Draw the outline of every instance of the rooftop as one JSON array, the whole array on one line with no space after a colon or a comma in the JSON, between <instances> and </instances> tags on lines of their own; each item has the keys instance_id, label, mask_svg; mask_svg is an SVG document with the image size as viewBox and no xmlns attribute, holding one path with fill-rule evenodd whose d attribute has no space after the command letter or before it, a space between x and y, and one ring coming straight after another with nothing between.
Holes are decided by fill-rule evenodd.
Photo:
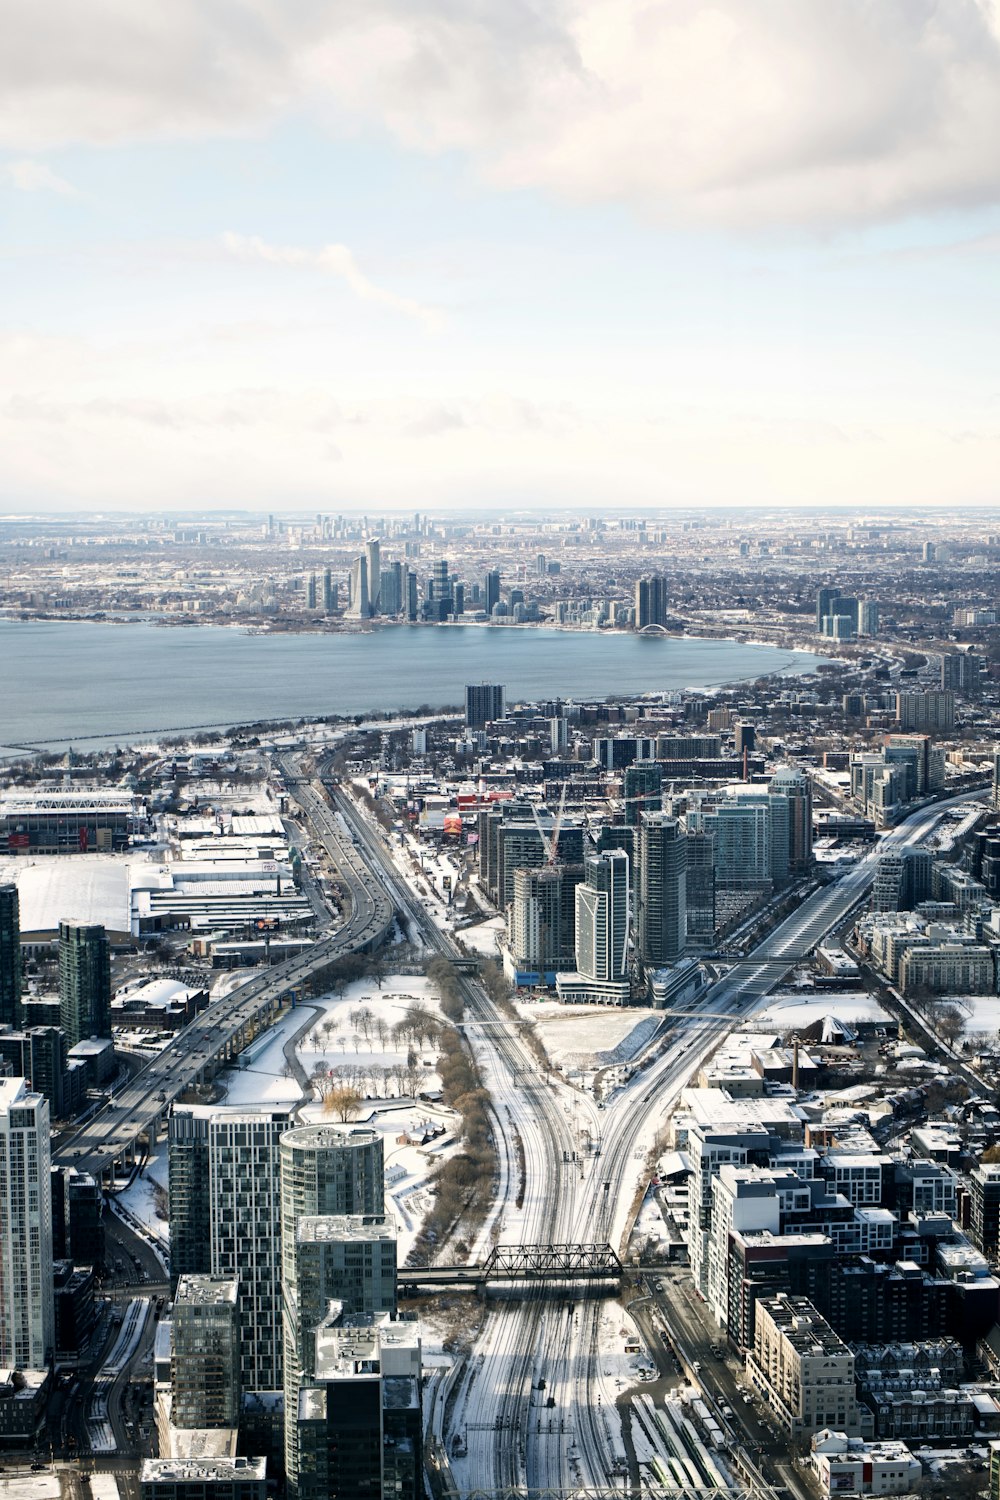
<instances>
[{"instance_id":1,"label":"rooftop","mask_svg":"<svg viewBox=\"0 0 1000 1500\"><path fill-rule=\"evenodd\" d=\"M175 1307L194 1306L215 1306L236 1305L238 1293L238 1280L208 1275L184 1275L179 1279L174 1301Z\"/></svg>"},{"instance_id":2,"label":"rooftop","mask_svg":"<svg viewBox=\"0 0 1000 1500\"><path fill-rule=\"evenodd\" d=\"M385 1216L331 1215L310 1216L301 1217L296 1223L296 1237L298 1241L315 1242L363 1241L396 1243L396 1232Z\"/></svg>"},{"instance_id":3,"label":"rooftop","mask_svg":"<svg viewBox=\"0 0 1000 1500\"><path fill-rule=\"evenodd\" d=\"M237 1456L230 1458L204 1458L196 1459L166 1458L145 1459L143 1463L140 1476L141 1483L171 1483L201 1481L225 1481L236 1479L266 1481L266 1458Z\"/></svg>"}]
</instances>

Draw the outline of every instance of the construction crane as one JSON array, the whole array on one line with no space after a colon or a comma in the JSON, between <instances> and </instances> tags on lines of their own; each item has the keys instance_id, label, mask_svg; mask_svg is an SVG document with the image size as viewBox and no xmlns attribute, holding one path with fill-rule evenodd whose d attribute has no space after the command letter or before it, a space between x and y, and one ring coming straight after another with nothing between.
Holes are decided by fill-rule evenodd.
<instances>
[{"instance_id":1,"label":"construction crane","mask_svg":"<svg viewBox=\"0 0 1000 1500\"><path fill-rule=\"evenodd\" d=\"M548 836L543 826L537 805L532 802L532 814L541 840L544 858L543 863L546 868L554 867L557 863L559 835L564 813L567 783L563 782L558 810L554 820L551 835Z\"/></svg>"}]
</instances>

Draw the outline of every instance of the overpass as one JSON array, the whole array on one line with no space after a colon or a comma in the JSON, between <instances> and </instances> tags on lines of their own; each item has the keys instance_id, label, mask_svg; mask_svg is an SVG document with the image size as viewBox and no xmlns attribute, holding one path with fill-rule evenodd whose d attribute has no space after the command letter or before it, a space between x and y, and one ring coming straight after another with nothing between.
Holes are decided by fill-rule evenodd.
<instances>
[{"instance_id":1,"label":"overpass","mask_svg":"<svg viewBox=\"0 0 1000 1500\"><path fill-rule=\"evenodd\" d=\"M326 813L319 836L350 897L350 916L340 930L286 961L258 973L207 1008L183 1029L89 1120L61 1143L53 1153L54 1164L101 1176L118 1162L127 1164L134 1159L140 1138L153 1136L170 1104L192 1086L208 1081L236 1057L260 1030L270 1025L284 1005L294 1003L303 986L320 975L339 958L377 948L383 942L395 918L395 908L383 886L375 880L347 832L335 822L326 805L311 789L307 794Z\"/></svg>"},{"instance_id":2,"label":"overpass","mask_svg":"<svg viewBox=\"0 0 1000 1500\"><path fill-rule=\"evenodd\" d=\"M398 1289L413 1294L422 1289L428 1291L443 1288L477 1288L492 1283L513 1283L590 1282L602 1280L620 1280L623 1269L617 1254L608 1243L496 1245L484 1263L460 1266L402 1266L397 1271Z\"/></svg>"}]
</instances>

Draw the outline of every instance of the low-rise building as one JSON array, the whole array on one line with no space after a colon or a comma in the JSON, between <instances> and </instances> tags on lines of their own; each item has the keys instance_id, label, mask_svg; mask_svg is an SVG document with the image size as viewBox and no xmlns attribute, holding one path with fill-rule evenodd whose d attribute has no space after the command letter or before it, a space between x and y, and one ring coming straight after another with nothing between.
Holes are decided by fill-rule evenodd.
<instances>
[{"instance_id":1,"label":"low-rise building","mask_svg":"<svg viewBox=\"0 0 1000 1500\"><path fill-rule=\"evenodd\" d=\"M827 1496L844 1493L882 1495L907 1493L914 1489L922 1473L922 1466L902 1441L867 1442L843 1432L824 1429L814 1435L811 1445L811 1463L823 1492Z\"/></svg>"},{"instance_id":2,"label":"low-rise building","mask_svg":"<svg viewBox=\"0 0 1000 1500\"><path fill-rule=\"evenodd\" d=\"M262 1457L238 1457L228 1458L196 1458L190 1459L160 1458L144 1460L140 1474L140 1500L266 1500L266 1460Z\"/></svg>"}]
</instances>

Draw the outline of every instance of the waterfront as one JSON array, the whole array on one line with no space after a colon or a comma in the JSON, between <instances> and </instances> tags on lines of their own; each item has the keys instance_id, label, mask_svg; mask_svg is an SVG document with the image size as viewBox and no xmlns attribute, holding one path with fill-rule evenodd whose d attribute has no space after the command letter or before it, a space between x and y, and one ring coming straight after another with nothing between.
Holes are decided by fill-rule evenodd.
<instances>
[{"instance_id":1,"label":"waterfront","mask_svg":"<svg viewBox=\"0 0 1000 1500\"><path fill-rule=\"evenodd\" d=\"M326 715L459 705L466 682L504 682L510 701L557 696L580 699L712 687L771 674L794 675L814 671L819 658L805 652L721 640L641 638L631 634L525 629L388 627L368 633L255 635L229 628L0 620L0 741L5 746L60 746L132 741L174 729Z\"/></svg>"}]
</instances>

